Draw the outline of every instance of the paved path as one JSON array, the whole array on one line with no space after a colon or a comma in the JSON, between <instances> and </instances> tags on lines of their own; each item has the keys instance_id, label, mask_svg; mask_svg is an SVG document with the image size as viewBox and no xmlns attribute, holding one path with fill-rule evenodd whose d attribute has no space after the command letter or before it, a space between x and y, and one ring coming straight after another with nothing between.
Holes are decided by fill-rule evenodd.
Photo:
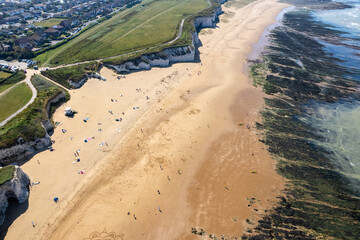
<instances>
[{"instance_id":1,"label":"paved path","mask_svg":"<svg viewBox=\"0 0 360 240\"><path fill-rule=\"evenodd\" d=\"M29 69L27 72L25 80L21 81L20 83L24 82L29 86L32 91L32 97L28 103L14 113L10 116L0 123L0 127L4 126L4 125L20 113L24 110L31 104L33 103L37 95L37 91L35 87L32 85L31 80L30 81L32 75L35 73L34 71Z\"/></svg>"},{"instance_id":2,"label":"paved path","mask_svg":"<svg viewBox=\"0 0 360 240\"><path fill-rule=\"evenodd\" d=\"M104 60L111 59L115 58L132 54L155 48L160 47L165 45L170 44L174 42L179 39L182 33L183 27L184 22L186 18L185 18L181 21L179 34L176 37L176 38L168 42L162 44L147 48L141 49L127 53L113 56L109 57L92 60L91 60L80 62L70 64L62 65L55 67L50 68L48 67L42 69L51 70L65 67L69 67L84 64L94 62L99 62Z\"/></svg>"},{"instance_id":3,"label":"paved path","mask_svg":"<svg viewBox=\"0 0 360 240\"><path fill-rule=\"evenodd\" d=\"M66 90L69 91L70 96L71 94L70 90L72 89L69 89L66 87L56 82L45 76L41 74L40 70L35 73L36 74L37 74L44 78L50 82L56 85L61 88Z\"/></svg>"},{"instance_id":4,"label":"paved path","mask_svg":"<svg viewBox=\"0 0 360 240\"><path fill-rule=\"evenodd\" d=\"M3 94L4 95L8 92L13 88L19 84L24 82L26 80L23 80L13 85L7 89L3 91L0 93L0 98Z\"/></svg>"}]
</instances>

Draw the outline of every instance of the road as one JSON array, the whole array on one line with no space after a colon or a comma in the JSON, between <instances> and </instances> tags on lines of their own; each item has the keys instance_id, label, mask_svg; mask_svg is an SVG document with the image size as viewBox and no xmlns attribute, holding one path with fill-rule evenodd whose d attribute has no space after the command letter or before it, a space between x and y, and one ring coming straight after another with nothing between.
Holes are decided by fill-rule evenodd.
<instances>
[{"instance_id":1,"label":"road","mask_svg":"<svg viewBox=\"0 0 360 240\"><path fill-rule=\"evenodd\" d=\"M33 103L37 95L37 92L36 88L32 85L31 80L31 76L36 73L35 72L35 71L30 69L27 71L26 78L22 81L17 84L24 82L29 86L32 91L32 97L28 103L11 115L3 121L0 123L0 127L4 126L5 124L15 117L29 106L29 105ZM17 85L16 83L13 87Z\"/></svg>"}]
</instances>

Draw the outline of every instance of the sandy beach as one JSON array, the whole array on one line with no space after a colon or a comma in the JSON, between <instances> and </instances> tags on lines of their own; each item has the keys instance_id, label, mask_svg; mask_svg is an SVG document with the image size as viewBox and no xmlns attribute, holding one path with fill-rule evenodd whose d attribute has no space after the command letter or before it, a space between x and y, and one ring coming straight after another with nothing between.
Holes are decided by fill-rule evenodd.
<instances>
[{"instance_id":1,"label":"sandy beach","mask_svg":"<svg viewBox=\"0 0 360 240\"><path fill-rule=\"evenodd\" d=\"M246 58L266 27L274 22L276 17L287 5L271 0L259 0L241 9L223 8L236 14L232 17L219 23L212 33L200 35L203 46L199 47L201 63L180 63L168 68L160 68L130 74L120 80L112 70L104 68L100 72L107 80L90 79L82 88L71 91L71 100L59 108L54 115L54 121L59 123L52 138L55 142L53 152L43 151L21 166L33 182L41 182L31 188L28 207L9 227L5 239L91 239L90 235L95 232L114 232L118 239L205 239L190 232L192 228L202 228L208 233L240 238L267 209L274 205L284 186L284 180L275 172L275 162L259 139L261 133L255 129L255 123L261 120L259 113L264 106L263 93L252 85L246 74ZM77 113L73 118L64 117L64 109L70 105ZM78 150L80 162L76 162L74 153ZM60 198L58 204L53 201L54 197Z\"/></svg>"}]
</instances>

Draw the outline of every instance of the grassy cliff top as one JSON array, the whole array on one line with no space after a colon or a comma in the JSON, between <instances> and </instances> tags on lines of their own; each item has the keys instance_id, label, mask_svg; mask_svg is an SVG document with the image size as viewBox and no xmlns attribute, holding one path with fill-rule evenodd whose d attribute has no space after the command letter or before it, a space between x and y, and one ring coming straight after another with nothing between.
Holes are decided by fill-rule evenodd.
<instances>
[{"instance_id":1,"label":"grassy cliff top","mask_svg":"<svg viewBox=\"0 0 360 240\"><path fill-rule=\"evenodd\" d=\"M144 49L165 43L175 38L179 32L180 20L209 8L210 4L207 0L161 0L157 1L151 0L144 0L139 4L118 13L111 18L106 20L82 33L80 35L59 47L43 53L36 57L35 60L40 61L41 65L46 66L54 66L104 58L115 56L122 54Z\"/></svg>"},{"instance_id":2,"label":"grassy cliff top","mask_svg":"<svg viewBox=\"0 0 360 240\"><path fill-rule=\"evenodd\" d=\"M0 184L2 184L6 182L7 181L11 180L13 176L15 170L15 166L11 165L7 166L6 166L2 168L0 168Z\"/></svg>"}]
</instances>

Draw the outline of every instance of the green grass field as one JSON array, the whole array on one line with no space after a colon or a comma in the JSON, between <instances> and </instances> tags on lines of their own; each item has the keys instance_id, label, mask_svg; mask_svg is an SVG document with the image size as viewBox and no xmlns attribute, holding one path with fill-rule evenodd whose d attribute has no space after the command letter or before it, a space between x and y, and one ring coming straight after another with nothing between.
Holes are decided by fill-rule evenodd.
<instances>
[{"instance_id":1,"label":"green grass field","mask_svg":"<svg viewBox=\"0 0 360 240\"><path fill-rule=\"evenodd\" d=\"M2 96L0 96L0 122L4 120L23 106L27 103L28 103L32 96L32 92L30 88L28 87L26 83L21 83Z\"/></svg>"},{"instance_id":2,"label":"green grass field","mask_svg":"<svg viewBox=\"0 0 360 240\"><path fill-rule=\"evenodd\" d=\"M16 144L18 138L21 137L26 141L31 141L37 138L44 137L45 133L46 133L44 129L41 124L43 120L47 120L47 114L45 110L45 106L47 105L48 101L52 99L60 93L64 91L67 97L56 104L50 106L50 111L49 116L50 118L55 109L63 103L70 99L69 93L65 90L50 82L44 78L38 75L34 75L31 79L32 83L38 92L37 96L32 104L10 121L2 127L0 129L0 149L10 147Z\"/></svg>"},{"instance_id":3,"label":"green grass field","mask_svg":"<svg viewBox=\"0 0 360 240\"><path fill-rule=\"evenodd\" d=\"M7 78L1 78L0 81L0 93L4 91L12 86L18 82L23 81L21 80L25 79L25 74L23 71L19 71L15 73L10 73L2 71L0 74L3 74L1 75Z\"/></svg>"},{"instance_id":4,"label":"green grass field","mask_svg":"<svg viewBox=\"0 0 360 240\"><path fill-rule=\"evenodd\" d=\"M6 182L7 181L11 180L13 176L15 170L15 166L11 165L10 165L8 166L7 166L0 168L0 185Z\"/></svg>"},{"instance_id":5,"label":"green grass field","mask_svg":"<svg viewBox=\"0 0 360 240\"><path fill-rule=\"evenodd\" d=\"M4 91L14 85L15 84L4 84L0 85L0 93Z\"/></svg>"},{"instance_id":6,"label":"green grass field","mask_svg":"<svg viewBox=\"0 0 360 240\"><path fill-rule=\"evenodd\" d=\"M207 0L161 0L157 1L151 0L144 0L142 3L118 13L111 18L102 22L65 44L57 48L41 54L34 59L40 61L42 66L52 66L72 63L109 57L161 44L167 42L176 37L180 21L185 17L203 10L209 6Z\"/></svg>"},{"instance_id":7,"label":"green grass field","mask_svg":"<svg viewBox=\"0 0 360 240\"><path fill-rule=\"evenodd\" d=\"M59 24L62 21L66 19L60 18L49 18L51 19L47 19L39 22L35 22L34 25L44 27L51 27L51 26Z\"/></svg>"},{"instance_id":8,"label":"green grass field","mask_svg":"<svg viewBox=\"0 0 360 240\"><path fill-rule=\"evenodd\" d=\"M1 79L5 79L12 75L12 74L7 72L1 71L0 72L0 77Z\"/></svg>"}]
</instances>

